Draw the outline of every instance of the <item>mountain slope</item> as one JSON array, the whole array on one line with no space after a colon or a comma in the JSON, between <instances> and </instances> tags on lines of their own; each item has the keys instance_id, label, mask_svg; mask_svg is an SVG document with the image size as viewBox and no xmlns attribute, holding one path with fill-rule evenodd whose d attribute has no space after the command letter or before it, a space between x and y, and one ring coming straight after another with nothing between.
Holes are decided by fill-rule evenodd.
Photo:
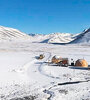
<instances>
[{"instance_id":1,"label":"mountain slope","mask_svg":"<svg viewBox=\"0 0 90 100\"><path fill-rule=\"evenodd\" d=\"M19 31L19 30L11 28L0 26L0 40L12 40L16 39L14 40L19 39L29 39L30 37L30 36L24 33Z\"/></svg>"},{"instance_id":2,"label":"mountain slope","mask_svg":"<svg viewBox=\"0 0 90 100\"><path fill-rule=\"evenodd\" d=\"M75 37L77 38L70 42L71 43L90 43L90 28L85 30L83 32Z\"/></svg>"},{"instance_id":3,"label":"mountain slope","mask_svg":"<svg viewBox=\"0 0 90 100\"><path fill-rule=\"evenodd\" d=\"M73 44L79 43L83 43L81 44L86 43L90 43L90 28L85 30L81 33L79 34L73 35L69 33L55 33L43 35L44 34L34 34L28 35L16 29L6 27L0 26L0 41L5 41L9 40L7 41L20 40L24 40L22 39L27 40L29 40L33 42L49 43L68 43L72 44L75 43Z\"/></svg>"},{"instance_id":4,"label":"mountain slope","mask_svg":"<svg viewBox=\"0 0 90 100\"><path fill-rule=\"evenodd\" d=\"M72 34L68 33L50 33L52 34L45 35L37 34L32 36L31 34L30 37L31 35L35 40L36 41L43 43L67 43L73 40L74 39Z\"/></svg>"},{"instance_id":5,"label":"mountain slope","mask_svg":"<svg viewBox=\"0 0 90 100\"><path fill-rule=\"evenodd\" d=\"M55 33L53 37L50 39L49 39L48 43L67 43L73 40L72 35L68 33Z\"/></svg>"}]
</instances>

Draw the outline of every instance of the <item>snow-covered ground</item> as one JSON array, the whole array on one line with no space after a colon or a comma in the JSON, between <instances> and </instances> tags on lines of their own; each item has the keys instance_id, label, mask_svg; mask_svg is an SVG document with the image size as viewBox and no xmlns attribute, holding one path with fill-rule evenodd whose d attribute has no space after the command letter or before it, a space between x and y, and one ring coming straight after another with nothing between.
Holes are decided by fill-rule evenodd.
<instances>
[{"instance_id":1,"label":"snow-covered ground","mask_svg":"<svg viewBox=\"0 0 90 100\"><path fill-rule=\"evenodd\" d=\"M90 100L90 70L84 69L73 69L72 66L66 67L62 67L50 65L48 65L47 61L50 60L53 55L58 55L62 57L68 57L70 62L69 63L71 62L71 58L73 58L75 61L80 58L83 58L87 60L88 64L90 64L90 46L86 45L61 45L57 44L37 43L33 43L29 41L19 41L15 42L11 41L13 42L0 42L0 100L46 100ZM40 54L44 54L45 56L46 57L42 60L37 60L36 57Z\"/></svg>"}]
</instances>

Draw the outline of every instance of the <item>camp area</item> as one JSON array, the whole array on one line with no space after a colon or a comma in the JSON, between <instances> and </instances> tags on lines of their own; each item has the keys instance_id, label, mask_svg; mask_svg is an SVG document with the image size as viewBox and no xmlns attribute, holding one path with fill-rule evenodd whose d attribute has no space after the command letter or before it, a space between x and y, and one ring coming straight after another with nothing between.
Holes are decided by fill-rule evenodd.
<instances>
[{"instance_id":1,"label":"camp area","mask_svg":"<svg viewBox=\"0 0 90 100\"><path fill-rule=\"evenodd\" d=\"M75 67L78 68L85 68L90 69L90 65L88 65L88 62L84 59L79 59L75 60L71 59L71 62L69 58L65 58L60 56L54 55L56 56L52 56L51 60L48 61L48 65L52 65L56 66L54 65L62 67L67 67L71 66L75 68Z\"/></svg>"}]
</instances>

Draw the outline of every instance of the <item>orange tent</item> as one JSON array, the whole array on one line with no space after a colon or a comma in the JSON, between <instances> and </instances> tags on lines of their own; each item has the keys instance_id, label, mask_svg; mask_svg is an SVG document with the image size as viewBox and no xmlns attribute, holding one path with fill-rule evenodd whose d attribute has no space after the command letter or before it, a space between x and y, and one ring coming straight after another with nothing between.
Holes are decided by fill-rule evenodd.
<instances>
[{"instance_id":1,"label":"orange tent","mask_svg":"<svg viewBox=\"0 0 90 100\"><path fill-rule=\"evenodd\" d=\"M75 64L75 66L84 67L88 67L88 64L86 60L82 59L78 59Z\"/></svg>"}]
</instances>

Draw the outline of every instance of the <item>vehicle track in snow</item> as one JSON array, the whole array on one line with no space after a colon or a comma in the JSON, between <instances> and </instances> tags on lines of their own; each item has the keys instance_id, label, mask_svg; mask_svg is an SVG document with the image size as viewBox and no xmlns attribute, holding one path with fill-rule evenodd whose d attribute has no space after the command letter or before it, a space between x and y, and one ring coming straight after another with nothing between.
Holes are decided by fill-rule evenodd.
<instances>
[{"instance_id":1,"label":"vehicle track in snow","mask_svg":"<svg viewBox=\"0 0 90 100\"><path fill-rule=\"evenodd\" d=\"M38 67L37 70L39 75L40 74L41 74L47 77L51 78L55 78L56 80L56 77L54 77L51 75L46 73L44 69L45 66L46 68L47 64L48 63L43 63L46 62L50 59L51 55L51 53L47 52L41 52L39 53L38 51L39 54L44 53L45 54L45 58L43 60L39 60L39 62L37 59L33 59L33 60L27 63L23 66L22 70L18 71L25 74L26 76L28 72L28 70L32 70L33 69L32 68L34 64L34 67ZM80 81L74 81L76 82L71 82L59 83L55 85L54 83L51 87L50 85L49 88L44 90L43 92L50 95L47 99L48 100L54 99L53 98L55 94L51 89L58 86L59 84L59 86L63 85L76 84L86 82L88 81L82 81L78 82ZM35 62L36 63L40 63L39 64L38 66L35 66ZM34 76L35 73L33 73L33 70L32 72ZM36 65L37 65L38 64L36 64ZM50 66L48 66L48 67L49 67ZM29 76L28 75L28 77L29 77ZM41 75L41 77L42 77L42 76Z\"/></svg>"},{"instance_id":2,"label":"vehicle track in snow","mask_svg":"<svg viewBox=\"0 0 90 100\"><path fill-rule=\"evenodd\" d=\"M32 61L30 61L24 65L23 66L22 68L19 68L18 70L15 71L18 72L19 74L21 74L21 75L27 75L27 74L29 70L32 70L32 68L34 66L33 70L34 70L34 68L37 66L39 68L35 69L36 70L36 72L39 72L41 74L47 77L50 77L50 78L57 78L49 74L48 74L44 71L44 68L45 66L48 66L48 63L45 63L45 62L48 62L49 59L51 58L51 53L50 52L43 52L42 50L41 52L38 52L39 54L43 53L45 55L45 58L41 60L34 59ZM39 65L37 65L37 63L39 63ZM35 65L36 64L36 65ZM34 73L33 73L34 74ZM28 77L28 76L27 76Z\"/></svg>"},{"instance_id":3,"label":"vehicle track in snow","mask_svg":"<svg viewBox=\"0 0 90 100\"><path fill-rule=\"evenodd\" d=\"M38 68L39 72L44 75L47 76L49 75L46 75L44 71L43 72L43 67L47 65L48 64L43 62L48 62L49 58L50 60L51 54L52 53L47 52L47 55L49 56L45 56L45 57L41 64Z\"/></svg>"},{"instance_id":4,"label":"vehicle track in snow","mask_svg":"<svg viewBox=\"0 0 90 100\"><path fill-rule=\"evenodd\" d=\"M52 75L45 72L44 69L47 65L49 68L48 63L48 61L49 61L51 57L51 53L50 52L46 52L46 54L49 56L45 57L44 61L43 59L39 67L38 68L39 72L43 75L47 77L57 79L61 79L58 77L56 77ZM45 63L46 61L47 63Z\"/></svg>"}]
</instances>

